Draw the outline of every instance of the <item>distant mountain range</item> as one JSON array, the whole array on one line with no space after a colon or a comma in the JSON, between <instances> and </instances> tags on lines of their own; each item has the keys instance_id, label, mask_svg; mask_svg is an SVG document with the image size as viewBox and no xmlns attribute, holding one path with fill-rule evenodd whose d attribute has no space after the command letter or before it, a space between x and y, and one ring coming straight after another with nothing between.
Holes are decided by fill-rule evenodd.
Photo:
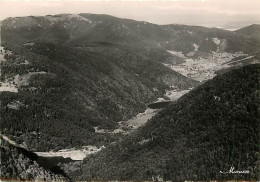
<instances>
[{"instance_id":1,"label":"distant mountain range","mask_svg":"<svg viewBox=\"0 0 260 182\"><path fill-rule=\"evenodd\" d=\"M238 51L248 52L249 51L254 51L256 42L248 38L237 33L238 31L234 32L213 28L206 28L197 26L175 25L157 25L146 22L127 19L122 19L107 15L83 14L60 14L53 16L46 16L34 17L36 16L24 17L8 18L2 21L2 41L14 42L18 43L35 39L45 39L58 40L71 45L84 45L93 42L106 42L124 45L129 45L137 47L152 47L168 49L173 49L187 53L194 50L193 44L199 45L199 51L217 51L218 47L214 42L214 38L220 39L221 43L220 50L233 52Z\"/></svg>"}]
</instances>

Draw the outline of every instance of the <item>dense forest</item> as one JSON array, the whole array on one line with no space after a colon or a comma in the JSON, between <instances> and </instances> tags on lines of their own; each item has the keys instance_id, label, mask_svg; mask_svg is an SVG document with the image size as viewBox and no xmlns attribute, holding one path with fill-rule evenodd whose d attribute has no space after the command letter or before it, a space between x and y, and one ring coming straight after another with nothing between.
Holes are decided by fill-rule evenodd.
<instances>
[{"instance_id":1,"label":"dense forest","mask_svg":"<svg viewBox=\"0 0 260 182\"><path fill-rule=\"evenodd\" d=\"M146 125L134 132L117 143L113 144L107 148L96 154L91 155L84 159L83 164L78 166L78 170L70 170L68 166L65 167L67 173L77 179L132 180L144 180L159 179L176 181L195 180L225 180L230 179L259 180L259 89L259 82L260 64L247 66L227 72L216 77L186 94L175 103L173 103L153 117ZM229 173L221 173L220 171L228 172L232 166L235 170L242 171L248 170L250 172L245 174ZM71 164L71 168L75 167Z\"/></svg>"},{"instance_id":2,"label":"dense forest","mask_svg":"<svg viewBox=\"0 0 260 182\"><path fill-rule=\"evenodd\" d=\"M146 105L154 101L157 97L162 96L171 85L175 85L180 88L191 88L199 83L183 76L157 62L130 52L126 54L118 54L121 56L108 56L62 45L61 43L39 40L22 45L7 43L3 46L13 53L4 55L6 60L1 65L2 81L9 80L9 82L15 82L18 88L18 93L10 92L2 92L0 96L1 104L1 120L2 132L10 136L19 143L25 142L30 149L41 151L66 148L92 144L103 145L114 141L121 134L95 133L94 127L96 127L113 130L117 127L117 122L130 118L140 112L145 110ZM26 60L29 64L23 64Z\"/></svg>"},{"instance_id":3,"label":"dense forest","mask_svg":"<svg viewBox=\"0 0 260 182\"><path fill-rule=\"evenodd\" d=\"M1 136L7 136L20 145L14 145L1 138L1 178L9 180L34 180L53 181L101 180L168 181L179 182L188 181L233 180L252 180L259 181L259 138L259 89L260 67L259 63L260 57L259 25L253 25L234 31L203 27L172 24L168 25L158 25L146 22L119 18L107 15L100 15L83 13L7 18L1 22L0 86L12 88L11 91L1 90L0 97L0 116ZM38 156L32 152L55 151L62 149L80 149L89 144L99 148L104 145L101 151L87 156L82 162L59 156L46 158ZM121 125L120 121L125 122L139 113L142 115L145 110L157 109L152 118L140 128L134 129L126 135L117 131L130 129ZM193 72L199 75L206 73L208 79L218 75L211 80L198 82L190 78ZM173 103L165 92L173 95L184 90L191 90ZM232 169L236 171L249 171L245 174L228 173ZM212 69L215 64L219 69ZM158 100L164 100L164 102L154 102ZM181 67L178 63L185 63Z\"/></svg>"},{"instance_id":4,"label":"dense forest","mask_svg":"<svg viewBox=\"0 0 260 182\"><path fill-rule=\"evenodd\" d=\"M36 180L41 181L69 181L69 180L64 173L59 167L55 167L51 166L47 158L38 157L37 155L23 148L18 147L11 144L1 137L1 144L0 148L1 156L1 164L0 169L1 171L0 176L1 180L12 181L32 181Z\"/></svg>"}]
</instances>

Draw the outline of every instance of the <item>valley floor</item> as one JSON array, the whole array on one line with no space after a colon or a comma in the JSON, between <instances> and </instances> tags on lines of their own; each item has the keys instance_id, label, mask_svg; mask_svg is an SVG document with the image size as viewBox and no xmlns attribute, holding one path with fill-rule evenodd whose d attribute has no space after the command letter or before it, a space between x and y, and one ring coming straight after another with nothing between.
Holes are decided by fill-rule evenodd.
<instances>
[{"instance_id":1,"label":"valley floor","mask_svg":"<svg viewBox=\"0 0 260 182\"><path fill-rule=\"evenodd\" d=\"M201 82L208 80L216 76L216 71L227 68L231 67L234 62L245 61L249 60L248 61L252 58L254 58L254 55L245 54L241 52L232 53L224 52L211 52L209 55L201 57L195 58L187 57L181 52L172 51L168 50L169 53L173 55L183 59L185 61L184 63L176 64L163 64L168 67L169 67L175 71L176 71L185 76Z\"/></svg>"},{"instance_id":2,"label":"valley floor","mask_svg":"<svg viewBox=\"0 0 260 182\"><path fill-rule=\"evenodd\" d=\"M185 76L201 82L203 82L214 77L216 75L216 71L227 68L231 67L234 62L240 61L244 60L245 61L249 60L255 56L246 54L241 52L233 53L226 53L228 52L220 53L214 52L210 53L207 57L202 57L196 58L187 57L181 52L172 51L168 50L169 53L180 58L184 60L185 62L178 64L163 64L168 67L174 70ZM142 126L157 113L162 109L154 109L148 108L143 112L138 114L134 117L128 120L118 122L118 127L114 130L106 130L99 127L94 127L96 133L106 133L115 134L120 133L126 135L138 128ZM36 152L37 155L45 157L52 157L61 156L65 158L70 158L73 160L83 160L86 156L100 151L105 147L103 146L99 148L95 146L83 146L79 148L62 149L56 152L52 151L46 152ZM37 74L46 74L46 72L33 72L23 75L15 75L11 78L6 78L4 81L0 82L0 92L5 91L14 92L18 92L19 86L28 84L28 80L32 75ZM185 94L189 92L192 88L185 90L176 89L173 85L172 89L167 91L163 98L158 98L155 103L165 102L170 101L175 101ZM12 53L9 51L5 51L3 47L0 47L0 60L5 61L4 56ZM8 106L16 108L20 106L18 105L23 103L18 103L18 102ZM195 47L194 52L198 51L198 46L193 46ZM19 64L29 64L29 61L25 62ZM5 139L12 143L8 138Z\"/></svg>"},{"instance_id":3,"label":"valley floor","mask_svg":"<svg viewBox=\"0 0 260 182\"><path fill-rule=\"evenodd\" d=\"M201 82L205 81L214 77L216 71L226 68L231 67L230 63L232 63L233 58L241 58L237 60L244 60L252 58L253 56L241 53L233 53L235 54L227 53L213 53L207 58L203 58L193 59L185 57L181 52L168 51L170 53L184 59L186 63L176 64L165 64L165 65L178 72L186 76ZM134 117L128 120L118 122L118 128L114 130L107 130L97 127L94 128L96 133L108 133L113 134L120 133L126 135L138 128L142 126L157 113L162 109L154 109L148 108L143 112L138 114ZM72 148L60 150L56 152L52 151L48 152L36 152L38 156L51 157L61 156L65 158L69 157L73 160L82 160L88 155L101 151L104 147L99 148L95 146L83 146L79 149ZM189 92L192 88L186 90L182 90L176 89L173 85L172 90L168 90L164 96L164 98L158 98L155 103L171 101L175 101L183 95Z\"/></svg>"},{"instance_id":4,"label":"valley floor","mask_svg":"<svg viewBox=\"0 0 260 182\"><path fill-rule=\"evenodd\" d=\"M97 127L94 128L96 133L109 133L113 134L117 133L121 133L124 135L126 135L138 128L142 126L157 113L162 109L153 109L147 108L143 113L139 113L134 117L128 120L118 122L118 128L112 131L107 130L103 129L100 129ZM99 148L95 146L83 146L79 149L72 148L70 149L63 149L56 152L52 151L48 152L36 152L37 155L45 157L54 157L61 156L65 158L70 158L73 160L82 160L88 155L101 151L101 150L106 147L103 146ZM171 100L169 101L174 101L176 100L189 91L190 90L178 90L174 89L166 92L165 96ZM159 99L155 102L161 102L168 101L163 98L157 98Z\"/></svg>"}]
</instances>

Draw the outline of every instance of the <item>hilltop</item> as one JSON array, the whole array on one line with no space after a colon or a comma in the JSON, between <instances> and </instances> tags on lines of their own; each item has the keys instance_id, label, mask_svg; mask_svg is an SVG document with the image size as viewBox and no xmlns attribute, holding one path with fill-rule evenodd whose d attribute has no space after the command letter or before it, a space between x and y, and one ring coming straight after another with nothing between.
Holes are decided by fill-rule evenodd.
<instances>
[{"instance_id":1,"label":"hilltop","mask_svg":"<svg viewBox=\"0 0 260 182\"><path fill-rule=\"evenodd\" d=\"M235 32L246 36L257 40L259 41L260 39L260 25L258 24L252 24L252 25L245 27L235 31Z\"/></svg>"}]
</instances>

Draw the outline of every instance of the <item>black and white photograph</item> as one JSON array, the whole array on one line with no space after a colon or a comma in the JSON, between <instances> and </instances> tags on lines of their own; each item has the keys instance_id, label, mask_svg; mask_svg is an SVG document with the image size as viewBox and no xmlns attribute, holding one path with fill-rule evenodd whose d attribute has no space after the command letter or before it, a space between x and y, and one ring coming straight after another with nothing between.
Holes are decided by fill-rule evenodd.
<instances>
[{"instance_id":1,"label":"black and white photograph","mask_svg":"<svg viewBox=\"0 0 260 182\"><path fill-rule=\"evenodd\" d=\"M260 15L260 0L0 0L0 150L0 182L192 182L260 182Z\"/></svg>"}]
</instances>

